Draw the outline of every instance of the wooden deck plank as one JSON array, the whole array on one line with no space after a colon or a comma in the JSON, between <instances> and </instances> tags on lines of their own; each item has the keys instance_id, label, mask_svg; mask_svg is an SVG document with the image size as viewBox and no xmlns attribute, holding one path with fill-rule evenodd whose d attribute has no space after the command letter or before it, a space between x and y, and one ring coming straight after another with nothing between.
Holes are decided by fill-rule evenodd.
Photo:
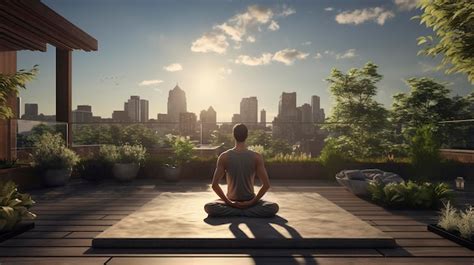
<instances>
[{"instance_id":1,"label":"wooden deck plank","mask_svg":"<svg viewBox=\"0 0 474 265\"><path fill-rule=\"evenodd\" d=\"M130 264L139 265L143 265L148 264L163 265L167 264L178 265L196 264L221 265L221 264L244 265L252 265L257 264L261 265L298 264L338 265L358 265L362 264L371 265L419 265L421 262L432 265L472 265L472 259L467 258L447 259L449 258L435 259L403 258L344 258L298 257L286 257L276 258L272 257L264 258L242 257L193 257L192 260L188 257L161 257L157 258L149 257L132 258L128 257L113 257L106 265L126 265Z\"/></svg>"},{"instance_id":2,"label":"wooden deck plank","mask_svg":"<svg viewBox=\"0 0 474 265\"><path fill-rule=\"evenodd\" d=\"M65 264L72 265L103 265L111 258L107 257L85 257L63 258L58 258L50 257L40 258L37 257L33 258L0 258L0 263L6 265L67 265Z\"/></svg>"},{"instance_id":3,"label":"wooden deck plank","mask_svg":"<svg viewBox=\"0 0 474 265\"><path fill-rule=\"evenodd\" d=\"M28 240L22 239L13 239L0 243L0 247L90 247L92 240L90 239L78 239L62 238L60 239L26 239Z\"/></svg>"},{"instance_id":4,"label":"wooden deck plank","mask_svg":"<svg viewBox=\"0 0 474 265\"><path fill-rule=\"evenodd\" d=\"M101 232L73 232L64 237L67 238L80 238L91 239L98 235Z\"/></svg>"},{"instance_id":5,"label":"wooden deck plank","mask_svg":"<svg viewBox=\"0 0 474 265\"><path fill-rule=\"evenodd\" d=\"M389 257L392 256L406 256L429 257L474 257L474 252L466 248L460 247L403 247L405 248L383 249L378 249L382 254Z\"/></svg>"},{"instance_id":6,"label":"wooden deck plank","mask_svg":"<svg viewBox=\"0 0 474 265\"><path fill-rule=\"evenodd\" d=\"M97 231L101 232L110 227L111 226L91 226L93 225L87 226L42 226L36 225L34 229L31 231L37 231L58 232L92 232Z\"/></svg>"}]
</instances>

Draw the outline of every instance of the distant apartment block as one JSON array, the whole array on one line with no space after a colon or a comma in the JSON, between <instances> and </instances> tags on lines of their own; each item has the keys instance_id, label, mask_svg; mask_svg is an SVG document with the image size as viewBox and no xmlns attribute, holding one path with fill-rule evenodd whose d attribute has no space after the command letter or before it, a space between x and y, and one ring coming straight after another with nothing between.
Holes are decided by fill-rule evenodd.
<instances>
[{"instance_id":1,"label":"distant apartment block","mask_svg":"<svg viewBox=\"0 0 474 265\"><path fill-rule=\"evenodd\" d=\"M76 110L73 110L72 113L72 122L75 123L89 123L93 121L93 117L92 108L90 105L78 105Z\"/></svg>"},{"instance_id":2,"label":"distant apartment block","mask_svg":"<svg viewBox=\"0 0 474 265\"><path fill-rule=\"evenodd\" d=\"M266 113L265 109L262 109L260 112L260 123L264 126L266 126Z\"/></svg>"},{"instance_id":3,"label":"distant apartment block","mask_svg":"<svg viewBox=\"0 0 474 265\"><path fill-rule=\"evenodd\" d=\"M149 120L149 101L144 99L140 99L140 122L148 122Z\"/></svg>"},{"instance_id":4,"label":"distant apartment block","mask_svg":"<svg viewBox=\"0 0 474 265\"><path fill-rule=\"evenodd\" d=\"M243 98L240 103L240 118L242 123L246 123L249 125L257 125L258 121L258 101L256 97L249 97L247 98Z\"/></svg>"},{"instance_id":5,"label":"distant apartment block","mask_svg":"<svg viewBox=\"0 0 474 265\"><path fill-rule=\"evenodd\" d=\"M172 121L177 122L179 121L180 117L180 113L187 113L186 95L184 91L177 85L173 88L173 89L169 91L167 106L167 113Z\"/></svg>"},{"instance_id":6,"label":"distant apartment block","mask_svg":"<svg viewBox=\"0 0 474 265\"><path fill-rule=\"evenodd\" d=\"M192 135L196 133L196 131L197 117L195 113L189 112L181 112L179 116L179 130L182 135Z\"/></svg>"}]
</instances>

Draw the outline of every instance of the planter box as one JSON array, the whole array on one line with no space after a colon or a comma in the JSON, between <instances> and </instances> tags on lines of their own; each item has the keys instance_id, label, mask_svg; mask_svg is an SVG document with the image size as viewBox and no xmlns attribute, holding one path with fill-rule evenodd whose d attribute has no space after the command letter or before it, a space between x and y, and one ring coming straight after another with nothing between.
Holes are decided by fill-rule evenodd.
<instances>
[{"instance_id":1,"label":"planter box","mask_svg":"<svg viewBox=\"0 0 474 265\"><path fill-rule=\"evenodd\" d=\"M469 248L470 250L474 250L474 242L461 237L460 235L447 231L437 225L431 224L427 226L428 231L430 231L439 235L460 245Z\"/></svg>"},{"instance_id":2,"label":"planter box","mask_svg":"<svg viewBox=\"0 0 474 265\"><path fill-rule=\"evenodd\" d=\"M15 227L12 231L4 232L5 233L0 233L0 242L2 242L8 239L12 238L29 230L35 227L33 222L26 222L24 223L20 223L17 225Z\"/></svg>"},{"instance_id":3,"label":"planter box","mask_svg":"<svg viewBox=\"0 0 474 265\"><path fill-rule=\"evenodd\" d=\"M42 187L42 181L41 176L37 173L35 169L29 166L21 166L17 167L4 169L0 169L0 180L5 181L11 180L17 184L20 190L26 190L40 188Z\"/></svg>"}]
</instances>

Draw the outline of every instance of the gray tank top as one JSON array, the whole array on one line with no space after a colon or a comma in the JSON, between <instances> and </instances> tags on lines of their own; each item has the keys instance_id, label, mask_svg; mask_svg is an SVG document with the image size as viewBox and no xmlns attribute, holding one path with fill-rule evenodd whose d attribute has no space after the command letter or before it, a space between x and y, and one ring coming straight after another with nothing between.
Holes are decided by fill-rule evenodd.
<instances>
[{"instance_id":1,"label":"gray tank top","mask_svg":"<svg viewBox=\"0 0 474 265\"><path fill-rule=\"evenodd\" d=\"M228 156L226 170L227 192L227 196L230 200L239 201L244 201L253 199L255 197L254 188L254 184L256 164L255 153L249 150L241 151L236 151L231 149L227 151Z\"/></svg>"}]
</instances>

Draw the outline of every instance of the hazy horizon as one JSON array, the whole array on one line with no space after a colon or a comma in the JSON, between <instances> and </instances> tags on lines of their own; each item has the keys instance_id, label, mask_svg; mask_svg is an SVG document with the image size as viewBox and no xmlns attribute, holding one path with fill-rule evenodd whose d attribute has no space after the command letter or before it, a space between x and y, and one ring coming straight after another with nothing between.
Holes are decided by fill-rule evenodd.
<instances>
[{"instance_id":1,"label":"hazy horizon","mask_svg":"<svg viewBox=\"0 0 474 265\"><path fill-rule=\"evenodd\" d=\"M239 113L240 98L254 96L258 98L259 110L263 108L267 111L267 121L272 121L278 110L278 99L282 92L297 92L298 105L309 103L311 95L321 96L321 107L330 113L331 99L325 80L333 67L346 71L353 67L361 67L368 61L372 61L379 66L379 71L384 77L378 85L379 89L377 100L390 108L393 93L409 91L403 80L410 77L427 76L449 83L454 95L466 95L473 87L464 75L446 75L441 71L433 71L436 59L417 55L416 37L429 35L432 31L411 18L421 12L413 7L414 1L351 1L233 1L173 1L45 0L43 2L98 40L100 50L93 52L73 51L73 109L78 105L91 105L94 115L111 118L112 110L123 110L123 103L133 94L150 101L149 116L156 119L157 113L166 113L168 91L178 84L186 92L188 110L197 114L211 105L217 111L217 121L230 121L232 113ZM54 47L49 46L46 53L25 51L18 52L18 68L30 68L35 64L39 64L40 73L37 79L28 85L28 91L21 91L22 103L38 103L40 113L55 114L55 56Z\"/></svg>"}]
</instances>

